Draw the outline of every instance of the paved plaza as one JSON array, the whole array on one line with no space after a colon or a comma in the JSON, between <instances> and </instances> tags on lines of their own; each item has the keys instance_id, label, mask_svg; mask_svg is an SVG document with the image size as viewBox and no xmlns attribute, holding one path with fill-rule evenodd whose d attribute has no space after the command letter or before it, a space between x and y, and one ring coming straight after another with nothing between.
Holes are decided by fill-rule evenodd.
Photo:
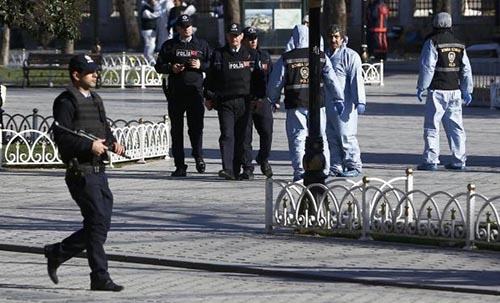
<instances>
[{"instance_id":1,"label":"paved plaza","mask_svg":"<svg viewBox=\"0 0 500 303\"><path fill-rule=\"evenodd\" d=\"M81 217L66 188L63 169L0 169L0 234L0 302L298 302L497 302L500 294L500 253L491 251L471 251L455 248L294 235L288 230L277 229L272 235L264 233L264 178L257 167L255 181L223 181L216 176L221 164L218 148L219 130L216 111L206 113L204 142L207 173L197 174L187 148L188 177L179 179L169 177L174 168L172 159L149 160L144 164L127 164L108 170L115 202L112 226L106 245L110 260L110 273L116 282L126 287L122 293L89 292L89 270L85 258L73 258L58 270L60 283L55 285L48 279L42 245L58 241L80 227ZM406 168L415 168L421 159L422 147L423 105L415 99L417 74L405 72L405 62L390 62L386 69L385 86L367 86L367 111L360 119L359 137L364 165L363 176L389 179L404 175ZM453 193L465 192L469 183L475 184L478 192L490 197L500 195L500 148L500 111L482 107L464 108L464 121L467 133L468 169L464 172L415 172L414 187L430 192L441 190ZM166 102L160 88L138 89L105 88L98 91L103 97L108 115L112 119L161 121L166 112ZM42 116L50 116L53 99L61 92L62 88L8 88L5 113L29 115L35 107ZM276 179L292 180L284 125L285 115L282 111L275 114L273 149L271 160ZM441 147L443 164L449 159L449 149L442 131Z\"/></svg>"}]
</instances>

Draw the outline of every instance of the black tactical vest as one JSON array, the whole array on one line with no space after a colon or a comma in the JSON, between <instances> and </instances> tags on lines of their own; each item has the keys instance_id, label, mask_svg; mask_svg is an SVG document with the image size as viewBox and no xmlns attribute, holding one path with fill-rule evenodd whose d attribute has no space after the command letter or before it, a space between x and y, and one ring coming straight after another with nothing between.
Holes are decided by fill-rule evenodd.
<instances>
[{"instance_id":1,"label":"black tactical vest","mask_svg":"<svg viewBox=\"0 0 500 303\"><path fill-rule=\"evenodd\" d=\"M142 30L156 30L157 24L157 18L150 19L141 17L141 24L142 28ZM143 6L143 7L141 11L141 16L142 16L143 13L145 9L151 12L152 13L154 13L154 9L149 6Z\"/></svg>"},{"instance_id":2,"label":"black tactical vest","mask_svg":"<svg viewBox=\"0 0 500 303\"><path fill-rule=\"evenodd\" d=\"M252 76L252 72L254 68L256 58L244 47L242 46L237 54L234 55L230 54L227 48L222 49L220 61L221 72L217 75L221 77L216 79L216 92L218 96L226 97L231 96L245 96L249 95L251 86L250 83Z\"/></svg>"},{"instance_id":3,"label":"black tactical vest","mask_svg":"<svg viewBox=\"0 0 500 303\"><path fill-rule=\"evenodd\" d=\"M100 138L106 139L106 116L102 99L96 94L92 93L90 98L85 98L77 89L71 86L66 89L73 97L72 99L75 100L76 113L74 122L75 130L83 130Z\"/></svg>"},{"instance_id":4,"label":"black tactical vest","mask_svg":"<svg viewBox=\"0 0 500 303\"><path fill-rule=\"evenodd\" d=\"M309 107L309 49L307 48L301 48L297 49L294 49L282 55L284 65L286 66L285 90L285 96L284 101L286 109L291 109L299 107ZM324 101L323 92L321 88L320 93L320 107L324 107ZM325 56L323 52L321 52L320 63L322 68L325 63ZM321 87L323 82L321 79Z\"/></svg>"},{"instance_id":5,"label":"black tactical vest","mask_svg":"<svg viewBox=\"0 0 500 303\"><path fill-rule=\"evenodd\" d=\"M431 38L438 53L438 58L433 79L430 86L430 89L446 90L454 90L459 89L459 79L465 46L462 42L455 38L451 32L445 31L446 32L436 34Z\"/></svg>"}]
</instances>

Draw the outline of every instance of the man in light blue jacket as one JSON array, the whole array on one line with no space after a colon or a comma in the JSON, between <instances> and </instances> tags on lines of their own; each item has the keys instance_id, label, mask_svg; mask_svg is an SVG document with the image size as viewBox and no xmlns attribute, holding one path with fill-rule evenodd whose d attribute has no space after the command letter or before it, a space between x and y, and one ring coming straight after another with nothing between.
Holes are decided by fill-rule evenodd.
<instances>
[{"instance_id":1,"label":"man in light blue jacket","mask_svg":"<svg viewBox=\"0 0 500 303\"><path fill-rule=\"evenodd\" d=\"M423 94L426 89L427 93L425 106L424 129L424 138L425 146L423 154L423 161L416 169L434 171L438 170L440 150L440 122L442 121L452 155L451 161L445 165L445 169L458 170L465 170L466 164L466 152L465 147L466 135L462 119L462 103L469 105L472 100L473 83L471 66L463 42L456 38L451 30L452 24L452 18L447 12L440 12L433 20L433 31L427 38L421 51L420 64L420 70L417 85L417 97L419 101L423 102Z\"/></svg>"},{"instance_id":2,"label":"man in light blue jacket","mask_svg":"<svg viewBox=\"0 0 500 303\"><path fill-rule=\"evenodd\" d=\"M330 59L333 67L339 81L340 86L344 92L344 100L345 110L340 114L332 103L326 103L327 117L327 126L326 131L328 138L330 153L330 176L357 177L362 171L361 153L357 138L358 114L364 114L366 103L366 98L364 82L362 72L361 59L357 52L347 47L348 39L342 26L334 24L329 27L328 36L329 49L325 53Z\"/></svg>"},{"instance_id":3,"label":"man in light blue jacket","mask_svg":"<svg viewBox=\"0 0 500 303\"><path fill-rule=\"evenodd\" d=\"M294 171L293 176L293 182L302 181L304 172L302 161L305 153L305 143L308 132L309 98L309 28L304 25L296 25L292 32L292 37L287 45L287 50L273 66L267 88L267 95L276 111L280 106L281 91L284 87L285 97L284 101L286 112L286 129L292 166ZM343 109L343 95L330 62L321 50L320 55L320 63L322 67L322 85L327 89L327 99L322 92L320 98L321 113L320 124L324 145L324 153L327 164L324 172L328 172L329 153L325 130L326 122L325 103L333 102L340 113Z\"/></svg>"}]
</instances>

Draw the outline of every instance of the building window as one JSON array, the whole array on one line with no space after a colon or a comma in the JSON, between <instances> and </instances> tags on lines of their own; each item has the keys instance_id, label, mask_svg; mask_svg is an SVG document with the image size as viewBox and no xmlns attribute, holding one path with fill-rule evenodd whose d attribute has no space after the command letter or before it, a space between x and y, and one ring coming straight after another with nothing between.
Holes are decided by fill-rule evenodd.
<instances>
[{"instance_id":1,"label":"building window","mask_svg":"<svg viewBox=\"0 0 500 303\"><path fill-rule=\"evenodd\" d=\"M415 9L413 15L415 17L428 17L432 15L433 13L432 0L416 0L415 3Z\"/></svg>"},{"instance_id":2,"label":"building window","mask_svg":"<svg viewBox=\"0 0 500 303\"><path fill-rule=\"evenodd\" d=\"M462 16L495 16L495 4L496 0L462 0L461 5L461 12Z\"/></svg>"},{"instance_id":3,"label":"building window","mask_svg":"<svg viewBox=\"0 0 500 303\"><path fill-rule=\"evenodd\" d=\"M389 8L389 16L390 18L394 18L399 16L399 0L389 0L385 1Z\"/></svg>"}]
</instances>

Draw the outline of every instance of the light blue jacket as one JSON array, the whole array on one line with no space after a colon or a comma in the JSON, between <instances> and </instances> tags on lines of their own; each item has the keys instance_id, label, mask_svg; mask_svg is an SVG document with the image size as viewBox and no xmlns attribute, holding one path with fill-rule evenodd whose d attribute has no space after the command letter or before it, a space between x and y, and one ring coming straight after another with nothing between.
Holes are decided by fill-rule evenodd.
<instances>
[{"instance_id":1,"label":"light blue jacket","mask_svg":"<svg viewBox=\"0 0 500 303\"><path fill-rule=\"evenodd\" d=\"M344 88L344 102L351 102L354 104L366 104L366 97L365 88L362 70L362 64L361 59L358 53L347 46L348 37L345 36L343 45L332 54L332 50L328 50L326 54L330 59L338 79L340 86Z\"/></svg>"}]
</instances>

